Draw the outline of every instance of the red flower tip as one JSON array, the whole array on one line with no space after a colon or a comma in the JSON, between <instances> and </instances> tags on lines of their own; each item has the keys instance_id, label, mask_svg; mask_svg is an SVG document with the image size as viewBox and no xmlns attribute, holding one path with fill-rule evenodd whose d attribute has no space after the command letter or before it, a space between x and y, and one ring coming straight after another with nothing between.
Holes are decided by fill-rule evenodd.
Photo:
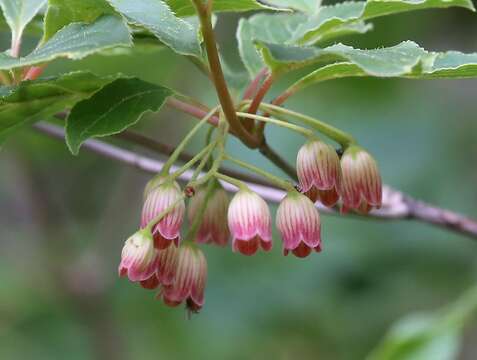
<instances>
[{"instance_id":1,"label":"red flower tip","mask_svg":"<svg viewBox=\"0 0 477 360\"><path fill-rule=\"evenodd\" d=\"M182 197L181 189L177 183L164 183L158 180L152 181L146 187L145 194L146 198L143 208L141 222L141 228L144 228L162 212ZM183 221L185 210L185 203L183 200L176 204L173 209L156 224L153 228L154 246L158 249L164 249L171 245L173 242L178 246L180 239L180 229Z\"/></svg>"},{"instance_id":2,"label":"red flower tip","mask_svg":"<svg viewBox=\"0 0 477 360\"><path fill-rule=\"evenodd\" d=\"M272 248L271 217L267 203L260 196L253 192L248 190L240 190L231 201L228 212L228 224L233 238L232 243L233 251L238 251L245 255L251 255L255 254L260 246L263 250L268 251Z\"/></svg>"},{"instance_id":3,"label":"red flower tip","mask_svg":"<svg viewBox=\"0 0 477 360\"><path fill-rule=\"evenodd\" d=\"M343 211L345 212L352 209L360 213L366 214L373 208L380 208L382 203L382 182L378 167L376 162L370 154L358 146L350 146L344 153L341 159L341 163L343 178L342 185L340 191L343 203Z\"/></svg>"},{"instance_id":4,"label":"red flower tip","mask_svg":"<svg viewBox=\"0 0 477 360\"><path fill-rule=\"evenodd\" d=\"M227 223L227 213L230 201L226 192L218 182L207 202L202 222L198 231L196 240L198 243L207 244L213 243L219 246L224 246L227 244L230 234ZM188 210L188 214L189 222L192 223L202 205L206 199L207 191L205 187L201 187L197 192L195 196L191 199Z\"/></svg>"},{"instance_id":5,"label":"red flower tip","mask_svg":"<svg viewBox=\"0 0 477 360\"><path fill-rule=\"evenodd\" d=\"M339 198L338 190L341 182L341 174L340 161L335 149L331 146L319 140L311 140L302 146L297 155L297 173L302 191L313 202L319 200L326 206L332 207L338 202Z\"/></svg>"},{"instance_id":6,"label":"red flower tip","mask_svg":"<svg viewBox=\"0 0 477 360\"><path fill-rule=\"evenodd\" d=\"M308 256L312 250L321 251L321 228L320 217L317 209L309 198L297 192L290 192L281 202L278 209L276 219L276 224L283 238L283 251L286 256L291 250L295 256L302 258Z\"/></svg>"}]
</instances>

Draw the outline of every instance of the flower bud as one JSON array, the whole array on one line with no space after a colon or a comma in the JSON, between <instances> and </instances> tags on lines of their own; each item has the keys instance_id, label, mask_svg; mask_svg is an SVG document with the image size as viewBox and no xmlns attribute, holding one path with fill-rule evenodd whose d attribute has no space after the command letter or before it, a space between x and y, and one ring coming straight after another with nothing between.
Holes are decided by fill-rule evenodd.
<instances>
[{"instance_id":1,"label":"flower bud","mask_svg":"<svg viewBox=\"0 0 477 360\"><path fill-rule=\"evenodd\" d=\"M297 173L302 191L315 203L318 199L325 205L330 207L335 205L339 199L338 191L341 180L341 174L340 161L335 149L331 146L319 140L312 140L303 145L299 151L297 157Z\"/></svg>"},{"instance_id":2,"label":"flower bud","mask_svg":"<svg viewBox=\"0 0 477 360\"><path fill-rule=\"evenodd\" d=\"M267 203L257 194L249 190L240 190L233 198L230 204L228 212L228 222L229 228L232 234L232 245L233 251L238 251L245 255L252 255L256 253L260 245L265 251L269 251L272 247L271 220L271 215Z\"/></svg>"},{"instance_id":3,"label":"flower bud","mask_svg":"<svg viewBox=\"0 0 477 360\"><path fill-rule=\"evenodd\" d=\"M194 246L188 245L184 245L178 249L176 269L171 285L163 285L162 291L158 296L163 298L164 303L169 306L174 307L185 301L188 309L193 312L198 312L202 307L204 303L204 294L207 278L207 264L206 259L201 250Z\"/></svg>"},{"instance_id":4,"label":"flower bud","mask_svg":"<svg viewBox=\"0 0 477 360\"><path fill-rule=\"evenodd\" d=\"M220 246L224 246L227 244L230 234L227 223L227 212L230 201L226 192L220 184L217 184L208 200L200 227L197 233L197 242L202 244L209 243L213 243ZM201 187L196 193L194 197L191 199L188 210L188 214L189 222L192 224L199 211L206 199L207 191L206 187Z\"/></svg>"},{"instance_id":5,"label":"flower bud","mask_svg":"<svg viewBox=\"0 0 477 360\"><path fill-rule=\"evenodd\" d=\"M141 228L144 228L160 214L170 206L182 198L181 190L176 181L172 183L160 183L153 187L148 184L145 193L146 199L143 207L141 223ZM180 240L180 229L183 221L185 210L185 202L182 200L174 206L172 210L166 215L154 226L152 231L154 239L154 244L157 249L166 249L173 241L177 247Z\"/></svg>"},{"instance_id":6,"label":"flower bud","mask_svg":"<svg viewBox=\"0 0 477 360\"><path fill-rule=\"evenodd\" d=\"M358 146L350 146L344 153L341 159L341 164L343 177L341 191L344 212L353 209L361 213L367 213L373 208L380 208L382 201L382 183L377 164L370 154Z\"/></svg>"},{"instance_id":7,"label":"flower bud","mask_svg":"<svg viewBox=\"0 0 477 360\"><path fill-rule=\"evenodd\" d=\"M177 268L177 264L179 252L178 248L174 246L170 246L166 249L159 251L158 260L158 265L157 269L156 276L160 284L167 286L172 284L175 273Z\"/></svg>"},{"instance_id":8,"label":"flower bud","mask_svg":"<svg viewBox=\"0 0 477 360\"><path fill-rule=\"evenodd\" d=\"M121 261L118 270L118 272L121 277L126 276L133 282L143 281L149 279L155 272L157 267L158 259L157 251L154 247L153 239L151 235L144 231L138 231L127 240L122 250Z\"/></svg>"},{"instance_id":9,"label":"flower bud","mask_svg":"<svg viewBox=\"0 0 477 360\"><path fill-rule=\"evenodd\" d=\"M291 251L298 257L302 258L308 256L312 250L319 252L321 251L321 237L320 232L321 228L320 217L317 209L309 198L297 192L290 192L281 202L277 211L276 220L276 224L282 236L283 242L283 250L285 256Z\"/></svg>"}]
</instances>

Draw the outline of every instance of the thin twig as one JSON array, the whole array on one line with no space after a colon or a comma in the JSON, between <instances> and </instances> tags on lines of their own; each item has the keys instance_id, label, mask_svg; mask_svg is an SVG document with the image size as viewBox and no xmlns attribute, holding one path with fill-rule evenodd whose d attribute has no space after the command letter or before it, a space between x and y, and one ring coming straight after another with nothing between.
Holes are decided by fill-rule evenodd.
<instances>
[{"instance_id":1,"label":"thin twig","mask_svg":"<svg viewBox=\"0 0 477 360\"><path fill-rule=\"evenodd\" d=\"M367 216L360 218L369 219L406 220L412 219L417 221L434 225L477 240L477 221L460 214L417 200L388 186L383 186L383 204L381 209L373 211ZM152 174L158 173L162 168L163 162L152 159L98 140L88 140L83 144L83 148L103 156L134 167ZM278 203L285 196L285 192L268 185L249 182L249 178L238 174L232 174L233 177L246 181L248 186L270 202ZM41 122L34 125L37 130L58 139L64 139L64 130L57 126ZM193 171L188 171L180 177L187 182L193 175ZM316 205L322 212L336 214L336 212L320 205ZM235 187L223 183L224 187L229 191L236 191Z\"/></svg>"}]
</instances>

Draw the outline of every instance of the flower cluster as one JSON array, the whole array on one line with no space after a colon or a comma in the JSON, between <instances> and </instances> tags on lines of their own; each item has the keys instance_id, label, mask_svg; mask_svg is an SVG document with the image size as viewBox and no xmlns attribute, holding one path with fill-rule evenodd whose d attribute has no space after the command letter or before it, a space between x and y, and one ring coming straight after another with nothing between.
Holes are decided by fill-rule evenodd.
<instances>
[{"instance_id":1,"label":"flower cluster","mask_svg":"<svg viewBox=\"0 0 477 360\"><path fill-rule=\"evenodd\" d=\"M269 252L272 248L272 217L268 205L263 198L245 186L241 186L230 202L226 192L216 179L209 180L208 186L200 186L196 189L187 188L183 193L178 183L160 177L147 184L140 230L125 242L119 272L120 276L125 276L147 289L160 288L158 296L167 306L176 306L184 302L189 311L198 312L204 304L204 293L207 277L207 261L198 244L213 244L224 247L231 241L232 250L248 256L254 255L260 249ZM340 157L331 146L318 140L311 140L300 149L297 158L297 171L300 191L290 189L279 205L276 216L276 226L282 238L283 255L291 253L301 258L322 250L320 215L314 202L319 201L328 206L335 206L341 198L343 211L353 210L362 213L367 213L373 208L379 208L381 204L381 178L375 161L366 151L354 145L348 147ZM187 215L191 230L185 240L181 240L181 229L186 213L185 194L190 198Z\"/></svg>"},{"instance_id":2,"label":"flower cluster","mask_svg":"<svg viewBox=\"0 0 477 360\"><path fill-rule=\"evenodd\" d=\"M348 147L340 158L333 147L319 140L312 140L305 144L298 153L297 160L297 172L301 189L310 200L314 202L318 200L325 206L331 207L337 204L341 197L342 203L342 211L345 212L351 209L360 213L367 213L374 208L380 208L382 199L382 184L377 164L370 154L361 148L355 145Z\"/></svg>"}]
</instances>

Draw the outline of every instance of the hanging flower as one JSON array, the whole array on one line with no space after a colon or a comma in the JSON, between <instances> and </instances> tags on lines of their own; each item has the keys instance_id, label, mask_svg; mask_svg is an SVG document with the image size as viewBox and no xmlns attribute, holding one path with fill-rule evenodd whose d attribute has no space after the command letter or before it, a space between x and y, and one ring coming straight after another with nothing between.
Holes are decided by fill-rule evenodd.
<instances>
[{"instance_id":1,"label":"hanging flower","mask_svg":"<svg viewBox=\"0 0 477 360\"><path fill-rule=\"evenodd\" d=\"M255 255L260 245L264 251L268 251L272 248L271 217L267 203L257 194L249 190L240 190L231 201L228 212L228 220L229 228L232 234L232 243L233 251L238 251L245 255Z\"/></svg>"},{"instance_id":2,"label":"hanging flower","mask_svg":"<svg viewBox=\"0 0 477 360\"><path fill-rule=\"evenodd\" d=\"M158 259L157 251L154 247L153 239L149 233L141 230L137 232L126 241L122 251L120 264L118 270L120 277L127 276L130 281L137 282L149 279L155 272L157 267Z\"/></svg>"},{"instance_id":3,"label":"hanging flower","mask_svg":"<svg viewBox=\"0 0 477 360\"><path fill-rule=\"evenodd\" d=\"M341 189L341 194L343 202L343 211L345 212L351 209L361 213L367 213L373 208L380 208L382 203L382 183L377 164L370 154L358 146L350 146L344 153L341 159L341 163L343 178Z\"/></svg>"},{"instance_id":4,"label":"hanging flower","mask_svg":"<svg viewBox=\"0 0 477 360\"><path fill-rule=\"evenodd\" d=\"M177 182L158 182L155 186L147 185L145 193L145 202L143 208L141 223L141 228L145 228L152 221L162 212L175 203L179 201L168 214L163 217L158 223L154 225L152 231L154 239L154 244L157 249L165 249L173 242L178 246L180 239L180 229L183 221L185 210L185 204L184 200L180 201L182 198L181 190Z\"/></svg>"},{"instance_id":5,"label":"hanging flower","mask_svg":"<svg viewBox=\"0 0 477 360\"><path fill-rule=\"evenodd\" d=\"M339 190L341 179L341 174L340 161L335 149L331 146L319 140L311 140L302 146L297 155L297 173L302 191L314 202L320 200L324 205L332 207L336 204L339 199L338 188Z\"/></svg>"},{"instance_id":6,"label":"hanging flower","mask_svg":"<svg viewBox=\"0 0 477 360\"><path fill-rule=\"evenodd\" d=\"M193 245L182 245L178 250L176 268L173 279L170 285L163 285L161 293L159 295L163 300L166 305L173 307L185 302L188 310L195 313L201 309L204 303L204 295L207 278L207 264L205 256L200 249Z\"/></svg>"},{"instance_id":7,"label":"hanging flower","mask_svg":"<svg viewBox=\"0 0 477 360\"><path fill-rule=\"evenodd\" d=\"M283 238L283 251L285 256L291 251L298 257L307 257L313 249L318 252L321 251L321 237L320 232L321 228L320 217L317 209L309 198L297 192L289 192L285 198L281 202L278 209L276 217L276 224Z\"/></svg>"},{"instance_id":8,"label":"hanging flower","mask_svg":"<svg viewBox=\"0 0 477 360\"><path fill-rule=\"evenodd\" d=\"M212 193L208 200L200 227L197 233L196 239L198 243L206 244L213 243L220 246L224 246L227 244L230 234L227 223L227 212L230 201L226 192L221 185L218 183L212 191ZM188 210L188 214L189 222L192 223L206 199L207 191L206 187L201 187L196 193L194 197L191 199Z\"/></svg>"}]
</instances>

